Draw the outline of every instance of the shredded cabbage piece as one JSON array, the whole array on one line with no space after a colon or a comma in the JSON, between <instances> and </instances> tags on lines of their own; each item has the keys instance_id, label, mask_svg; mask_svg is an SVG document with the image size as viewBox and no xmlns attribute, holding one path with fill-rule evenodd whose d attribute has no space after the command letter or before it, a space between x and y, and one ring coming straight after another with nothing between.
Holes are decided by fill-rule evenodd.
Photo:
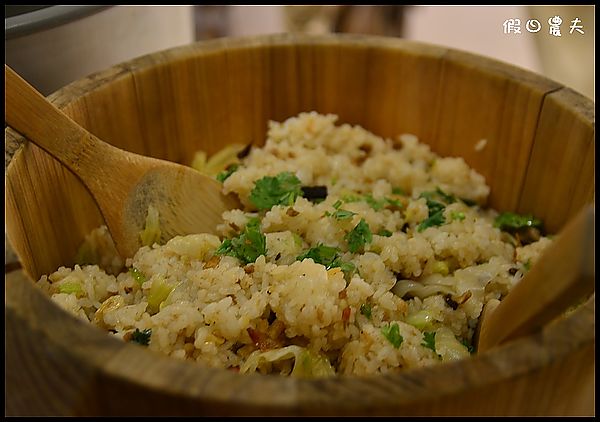
<instances>
[{"instance_id":1,"label":"shredded cabbage piece","mask_svg":"<svg viewBox=\"0 0 600 422\"><path fill-rule=\"evenodd\" d=\"M159 212L153 205L149 205L147 214L145 227L143 231L140 232L140 238L143 246L151 246L155 243L159 243L161 235L159 220Z\"/></svg>"},{"instance_id":2,"label":"shredded cabbage piece","mask_svg":"<svg viewBox=\"0 0 600 422\"><path fill-rule=\"evenodd\" d=\"M335 375L335 371L329 362L326 357L314 353L302 347L294 345L290 345L282 348L262 352L258 350L251 353L240 369L240 373L247 373L256 371L259 365L263 362L275 362L287 359L294 358L294 366L290 375L296 377L315 378Z\"/></svg>"},{"instance_id":3,"label":"shredded cabbage piece","mask_svg":"<svg viewBox=\"0 0 600 422\"><path fill-rule=\"evenodd\" d=\"M456 294L455 289L443 283L443 280L437 283L425 284L424 282L420 282L409 280L399 280L391 290L395 295L401 298L408 294L418 297L422 299L437 294Z\"/></svg>"},{"instance_id":4,"label":"shredded cabbage piece","mask_svg":"<svg viewBox=\"0 0 600 422\"><path fill-rule=\"evenodd\" d=\"M214 177L220 172L226 169L231 164L239 163L240 159L236 156L246 147L244 145L235 143L227 146L217 152L209 158L207 158L207 154L203 151L197 151L190 166L200 172Z\"/></svg>"},{"instance_id":5,"label":"shredded cabbage piece","mask_svg":"<svg viewBox=\"0 0 600 422\"><path fill-rule=\"evenodd\" d=\"M442 327L436 330L435 339L435 352L442 357L442 361L448 361L457 360L469 357L470 353L467 347L458 340L450 329L446 327Z\"/></svg>"},{"instance_id":6,"label":"shredded cabbage piece","mask_svg":"<svg viewBox=\"0 0 600 422\"><path fill-rule=\"evenodd\" d=\"M154 279L148 293L147 301L148 299L148 308L151 313L155 313L160 310L160 306L168 297L175 288L176 286L168 283L161 277Z\"/></svg>"},{"instance_id":7,"label":"shredded cabbage piece","mask_svg":"<svg viewBox=\"0 0 600 422\"><path fill-rule=\"evenodd\" d=\"M74 294L78 297L83 296L84 292L80 282L76 281L68 281L68 278L61 282L58 286L59 293Z\"/></svg>"},{"instance_id":8,"label":"shredded cabbage piece","mask_svg":"<svg viewBox=\"0 0 600 422\"><path fill-rule=\"evenodd\" d=\"M423 309L419 311L406 317L405 322L415 327L420 330L427 330L432 328L437 321L434 317L431 310L427 309Z\"/></svg>"}]
</instances>

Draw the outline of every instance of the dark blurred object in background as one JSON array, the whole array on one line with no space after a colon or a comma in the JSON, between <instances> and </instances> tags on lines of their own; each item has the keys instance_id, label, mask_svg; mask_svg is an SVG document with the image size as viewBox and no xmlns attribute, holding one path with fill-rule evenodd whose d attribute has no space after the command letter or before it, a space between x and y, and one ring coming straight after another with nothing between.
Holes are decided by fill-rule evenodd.
<instances>
[{"instance_id":1,"label":"dark blurred object in background","mask_svg":"<svg viewBox=\"0 0 600 422\"><path fill-rule=\"evenodd\" d=\"M229 35L229 6L222 6L206 5L204 6L195 6L194 16L195 20L195 34L196 40L201 40L222 37Z\"/></svg>"},{"instance_id":2,"label":"dark blurred object in background","mask_svg":"<svg viewBox=\"0 0 600 422\"><path fill-rule=\"evenodd\" d=\"M404 21L405 11L408 6L401 5L367 6L345 5L339 7L334 26L334 32L358 33L402 37L403 35Z\"/></svg>"},{"instance_id":3,"label":"dark blurred object in background","mask_svg":"<svg viewBox=\"0 0 600 422\"><path fill-rule=\"evenodd\" d=\"M392 36L399 37L403 36L405 12L409 6L398 5L372 6L343 5L335 6L309 5L299 6L295 5L291 6L284 6L214 6L196 6L195 11L196 39L199 40L225 36L246 35L255 28L260 28L264 33L287 32L318 34L337 32Z\"/></svg>"},{"instance_id":4,"label":"dark blurred object in background","mask_svg":"<svg viewBox=\"0 0 600 422\"><path fill-rule=\"evenodd\" d=\"M372 6L343 5L339 6L285 6L285 13L286 21L289 32L319 33L330 32L359 33L402 37L405 11L408 6L398 5Z\"/></svg>"}]
</instances>

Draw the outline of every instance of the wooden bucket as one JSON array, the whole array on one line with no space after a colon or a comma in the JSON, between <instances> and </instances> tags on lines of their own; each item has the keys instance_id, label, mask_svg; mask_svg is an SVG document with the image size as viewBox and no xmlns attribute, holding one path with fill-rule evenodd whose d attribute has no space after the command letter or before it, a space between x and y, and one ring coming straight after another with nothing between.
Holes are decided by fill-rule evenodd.
<instances>
[{"instance_id":1,"label":"wooden bucket","mask_svg":"<svg viewBox=\"0 0 600 422\"><path fill-rule=\"evenodd\" d=\"M198 149L213 153L229 143L264 143L268 119L280 121L305 110L339 114L341 122L358 124L381 136L390 137L411 132L442 156L461 156L488 180L491 190L489 205L500 210L529 212L544 220L549 232L556 232L585 205L594 201L594 103L566 87L525 70L460 51L396 39L362 36L307 36L279 35L240 39L222 39L190 45L145 56L77 81L50 96L51 101L95 135L124 149L188 164ZM595 350L594 295L571 315L546 326L542 332L511 342L470 359L390 375L309 380L257 375L243 375L171 359L117 340L65 313L34 286L33 281L63 265L72 266L75 252L86 234L103 222L99 212L81 183L48 155L7 128L4 147L12 159L6 170L6 231L23 269L6 272L6 414L16 415L418 415L593 415ZM487 146L478 152L473 146L485 138Z\"/></svg>"}]
</instances>

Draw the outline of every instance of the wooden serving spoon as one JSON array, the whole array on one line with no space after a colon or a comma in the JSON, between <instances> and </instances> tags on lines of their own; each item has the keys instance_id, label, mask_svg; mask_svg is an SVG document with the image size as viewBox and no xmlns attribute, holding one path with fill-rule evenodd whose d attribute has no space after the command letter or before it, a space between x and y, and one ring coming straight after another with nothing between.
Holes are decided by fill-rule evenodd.
<instances>
[{"instance_id":1,"label":"wooden serving spoon","mask_svg":"<svg viewBox=\"0 0 600 422\"><path fill-rule=\"evenodd\" d=\"M483 352L507 340L539 331L543 326L563 313L570 307L589 296L595 289L594 242L595 208L593 204L583 209L559 234L542 254L539 259L501 302L491 301L485 306L479 325L479 330L476 341L478 352Z\"/></svg>"},{"instance_id":2,"label":"wooden serving spoon","mask_svg":"<svg viewBox=\"0 0 600 422\"><path fill-rule=\"evenodd\" d=\"M132 257L140 247L139 234L144 228L149 205L158 210L162 242L175 236L196 233L215 233L217 224L222 223L222 212L240 205L235 197L222 195L219 182L189 167L171 162L143 156L122 150L102 141L82 127L53 105L9 67L5 64L5 123L53 156L77 176L87 188L98 205L119 252L124 257Z\"/></svg>"}]
</instances>

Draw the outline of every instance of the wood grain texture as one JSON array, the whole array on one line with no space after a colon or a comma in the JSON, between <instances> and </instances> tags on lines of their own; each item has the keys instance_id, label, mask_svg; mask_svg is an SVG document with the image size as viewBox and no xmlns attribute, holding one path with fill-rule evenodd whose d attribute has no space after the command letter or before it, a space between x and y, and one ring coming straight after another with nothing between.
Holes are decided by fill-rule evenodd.
<instances>
[{"instance_id":1,"label":"wood grain texture","mask_svg":"<svg viewBox=\"0 0 600 422\"><path fill-rule=\"evenodd\" d=\"M104 142L78 124L47 100L9 67L5 65L6 110L5 117L6 123L57 159L77 176L93 196L105 220L119 254L126 259L132 257L142 245L138 235L144 228L149 206L154 206L160 218L161 241L165 242L175 236L205 232L216 234L216 226L222 222L221 213L239 205L239 201L221 194L221 184L213 178L200 173L190 167L163 160L132 153ZM175 149L174 143L167 143L171 149Z\"/></svg>"},{"instance_id":2,"label":"wood grain texture","mask_svg":"<svg viewBox=\"0 0 600 422\"><path fill-rule=\"evenodd\" d=\"M571 218L587 203L594 201L595 195L595 180L594 176L595 160L595 119L593 102L569 89L563 89L547 96L542 107L539 123L527 168L526 178L520 197L518 211L533 213L544 221L547 230L554 232L561 228L563 223Z\"/></svg>"},{"instance_id":3,"label":"wood grain texture","mask_svg":"<svg viewBox=\"0 0 600 422\"><path fill-rule=\"evenodd\" d=\"M546 94L561 88L559 84L540 77L535 77L529 72L496 61L460 51L449 51L443 58L441 90L435 113L435 134L431 141L432 149L442 155L463 157L468 164L482 174L492 187L488 202L491 207L501 210L513 210L517 207L520 193L517 187L522 185L542 103ZM481 151L474 147L483 139L487 142Z\"/></svg>"},{"instance_id":4,"label":"wood grain texture","mask_svg":"<svg viewBox=\"0 0 600 422\"><path fill-rule=\"evenodd\" d=\"M6 191L6 219L8 239L26 271L36 280L43 274L56 270L58 264L72 266L76 252L85 235L103 222L102 217L95 203L79 180L63 166L52 158L45 151L27 142L15 155L8 169L5 183ZM11 167L18 162L20 167L18 177L10 177ZM5 136L20 136L8 128ZM49 242L54 242L61 247L51 247Z\"/></svg>"},{"instance_id":5,"label":"wood grain texture","mask_svg":"<svg viewBox=\"0 0 600 422\"><path fill-rule=\"evenodd\" d=\"M557 231L585 204L593 201L594 104L554 82L501 63L445 48L399 40L364 36L298 36L288 34L240 39L223 39L189 45L136 59L75 82L49 97L52 102L94 134L119 147L189 164L198 148L213 153L229 143L264 143L268 120L280 120L305 110L340 114L340 122L360 124L382 136L392 137L405 132L414 133L441 155L463 155L467 162L485 175L492 191L491 204L499 209L532 212L547 220L550 230ZM328 380L303 380L235 374L163 357L131 344L123 344L61 312L31 282L63 265L72 265L72 257L84 236L102 220L87 191L46 153L7 129L4 137L22 145L6 169L7 234L28 275L18 272L6 275L7 414L138 415L586 415L594 414L594 295L571 315L546 326L542 332L516 340L466 361L369 378L342 377ZM473 146L482 138L489 139L486 147L477 153ZM564 177L557 182L557 168Z\"/></svg>"}]
</instances>

